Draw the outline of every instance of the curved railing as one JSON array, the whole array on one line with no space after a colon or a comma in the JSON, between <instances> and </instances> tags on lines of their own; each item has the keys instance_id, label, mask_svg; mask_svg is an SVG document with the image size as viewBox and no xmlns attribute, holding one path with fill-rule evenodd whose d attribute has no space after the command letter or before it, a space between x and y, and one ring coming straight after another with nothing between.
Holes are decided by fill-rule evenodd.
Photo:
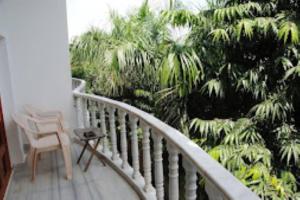
<instances>
[{"instance_id":1,"label":"curved railing","mask_svg":"<svg viewBox=\"0 0 300 200\"><path fill-rule=\"evenodd\" d=\"M84 93L85 81L78 79L73 79L73 92L76 103L78 127L100 127L103 132L108 134L108 137L103 141L101 151L104 155L130 178L137 186L141 188L146 199L154 199L163 200L167 195L170 200L175 200L179 199L179 193L180 181L183 181L185 191L184 195L186 200L195 200L197 197L198 175L205 179L205 189L209 199L218 200L226 199L241 200L253 200L260 199L250 189L246 187L228 171L188 138L181 133L150 114L124 103L103 97ZM185 171L185 180L179 180L179 156L182 156L182 164ZM162 156L164 145L167 145L168 157L168 166L164 166ZM164 187L166 186L164 177L168 177L168 189ZM164 176L165 167L168 167L168 176ZM142 137L142 145L139 146L138 137ZM142 166L140 166L140 158L142 157ZM131 159L130 163L128 160L129 156ZM143 150L139 151L140 146Z\"/></svg>"}]
</instances>

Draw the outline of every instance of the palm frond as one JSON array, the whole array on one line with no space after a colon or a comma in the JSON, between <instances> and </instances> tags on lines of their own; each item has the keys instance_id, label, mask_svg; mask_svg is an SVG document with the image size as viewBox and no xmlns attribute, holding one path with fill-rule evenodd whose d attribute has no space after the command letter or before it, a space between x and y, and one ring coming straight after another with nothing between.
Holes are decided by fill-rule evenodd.
<instances>
[{"instance_id":1,"label":"palm frond","mask_svg":"<svg viewBox=\"0 0 300 200\"><path fill-rule=\"evenodd\" d=\"M284 77L285 80L291 77L292 76L296 77L300 77L300 63L298 63L298 65L287 70Z\"/></svg>"},{"instance_id":2,"label":"palm frond","mask_svg":"<svg viewBox=\"0 0 300 200\"><path fill-rule=\"evenodd\" d=\"M190 125L190 129L196 131L194 132L200 133L200 136L206 138L211 136L216 140L220 138L221 134L228 134L229 130L230 132L233 126L233 122L231 120L223 119L205 120L197 118L196 118L194 119L193 119Z\"/></svg>"},{"instance_id":3,"label":"palm frond","mask_svg":"<svg viewBox=\"0 0 300 200\"><path fill-rule=\"evenodd\" d=\"M294 125L289 124L284 122L281 126L278 127L273 131L276 135L277 139L286 139L291 138L295 133L296 135L297 131Z\"/></svg>"},{"instance_id":4,"label":"palm frond","mask_svg":"<svg viewBox=\"0 0 300 200\"><path fill-rule=\"evenodd\" d=\"M297 25L293 22L288 21L284 21L280 26L278 33L278 38L284 42L285 45L288 41L289 42L293 44L298 44L299 42L299 33Z\"/></svg>"},{"instance_id":5,"label":"palm frond","mask_svg":"<svg viewBox=\"0 0 300 200\"><path fill-rule=\"evenodd\" d=\"M295 164L297 164L299 162L300 156L300 141L296 139L297 140L284 140L282 143L280 148L281 160L286 160L287 165L292 163L292 159Z\"/></svg>"},{"instance_id":6,"label":"palm frond","mask_svg":"<svg viewBox=\"0 0 300 200\"><path fill-rule=\"evenodd\" d=\"M185 9L176 10L178 9L173 9L171 10L166 10L162 12L162 17L165 22L168 22L175 26L183 26L187 25L189 26L197 24L200 19L200 18L190 11Z\"/></svg>"},{"instance_id":7,"label":"palm frond","mask_svg":"<svg viewBox=\"0 0 300 200\"><path fill-rule=\"evenodd\" d=\"M247 19L244 19L240 20L236 27L236 31L237 39L240 40L242 36L243 36L250 39L252 38L254 29L255 23L253 20Z\"/></svg>"},{"instance_id":8,"label":"palm frond","mask_svg":"<svg viewBox=\"0 0 300 200\"><path fill-rule=\"evenodd\" d=\"M200 92L205 93L206 93L210 96L216 95L214 96L218 97L223 98L225 94L225 92L221 81L217 79L212 79L208 81L207 81L202 87L200 91Z\"/></svg>"},{"instance_id":9,"label":"palm frond","mask_svg":"<svg viewBox=\"0 0 300 200\"><path fill-rule=\"evenodd\" d=\"M255 127L255 124L250 119L246 118L242 118L233 123L235 124L234 125L229 133L227 133L223 140L223 143L229 145L233 145L250 144L263 143L263 140L261 136L257 131Z\"/></svg>"},{"instance_id":10,"label":"palm frond","mask_svg":"<svg viewBox=\"0 0 300 200\"><path fill-rule=\"evenodd\" d=\"M228 7L217 9L214 12L214 20L218 21L233 20L238 19L244 17L248 17L252 16L254 12L258 13L261 12L261 8L260 4L252 2L248 2L248 3L236 5L229 7Z\"/></svg>"},{"instance_id":11,"label":"palm frond","mask_svg":"<svg viewBox=\"0 0 300 200\"><path fill-rule=\"evenodd\" d=\"M159 71L161 84L165 87L173 87L177 88L179 96L183 96L190 93L194 87L201 78L203 74L202 64L198 56L195 51L191 49L187 46L177 46L176 44L172 44L176 46L172 47L162 61L161 66Z\"/></svg>"},{"instance_id":12,"label":"palm frond","mask_svg":"<svg viewBox=\"0 0 300 200\"><path fill-rule=\"evenodd\" d=\"M229 42L230 40L229 36L226 30L225 29L217 28L219 29L215 29L210 32L209 35L212 35L213 39L213 42Z\"/></svg>"},{"instance_id":13,"label":"palm frond","mask_svg":"<svg viewBox=\"0 0 300 200\"><path fill-rule=\"evenodd\" d=\"M267 36L267 34L271 32L272 33L278 34L276 33L278 33L277 20L271 17L257 17L256 19L255 17L256 27L262 31L265 36Z\"/></svg>"},{"instance_id":14,"label":"palm frond","mask_svg":"<svg viewBox=\"0 0 300 200\"><path fill-rule=\"evenodd\" d=\"M275 94L270 96L269 97L269 98L254 106L250 111L250 113L255 113L255 117L260 120L270 120L273 122L276 120L285 120L288 116L288 114L293 110L293 106L281 95L279 94Z\"/></svg>"}]
</instances>

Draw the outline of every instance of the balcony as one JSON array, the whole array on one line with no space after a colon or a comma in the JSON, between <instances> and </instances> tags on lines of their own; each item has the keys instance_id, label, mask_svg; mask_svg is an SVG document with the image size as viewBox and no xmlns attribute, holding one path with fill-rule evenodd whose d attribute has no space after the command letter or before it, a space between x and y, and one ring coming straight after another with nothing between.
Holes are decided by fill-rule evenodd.
<instances>
[{"instance_id":1,"label":"balcony","mask_svg":"<svg viewBox=\"0 0 300 200\"><path fill-rule=\"evenodd\" d=\"M31 200L58 200L62 199L66 200L83 199L87 200L98 199L103 199L112 200L116 199L133 200L139 199L136 193L112 168L103 166L98 160L94 159L91 164L88 171L84 173L84 164L80 165L75 164L80 153L81 149L78 145L72 145L73 176L72 180L69 181L64 178L65 171L63 158L60 152L44 154L38 164L36 181L32 182L30 180L31 173L25 162L14 169L14 173L10 185L7 196L7 200L22 200L26 199ZM87 153L85 158L83 156L82 163L87 162ZM116 186L118 186L118 192L116 192Z\"/></svg>"},{"instance_id":2,"label":"balcony","mask_svg":"<svg viewBox=\"0 0 300 200\"><path fill-rule=\"evenodd\" d=\"M42 159L38 167L37 180L33 183L29 183L29 171L24 164L16 167L8 195L8 199L95 199L133 199L156 199L160 200L167 199L173 200L182 199L193 200L206 197L212 200L255 200L259 198L239 181L229 172L213 159L204 151L181 133L148 113L121 102L103 97L85 93L85 80L73 79L74 106L77 114L77 124L78 128L89 127L100 127L102 131L108 135L98 149L97 156L103 158L107 165L103 166L98 160L94 159L88 172L83 172L83 170L76 162L82 143L74 137L72 147L73 167L73 181L64 180L62 176L64 169L61 156L53 153ZM198 191L200 180L205 180L205 194Z\"/></svg>"}]
</instances>

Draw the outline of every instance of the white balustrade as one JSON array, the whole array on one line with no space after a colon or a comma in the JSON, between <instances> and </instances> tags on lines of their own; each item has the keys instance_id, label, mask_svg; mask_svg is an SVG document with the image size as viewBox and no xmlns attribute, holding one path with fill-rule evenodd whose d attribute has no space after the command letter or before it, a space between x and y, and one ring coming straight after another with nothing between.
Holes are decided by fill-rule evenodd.
<instances>
[{"instance_id":1,"label":"white balustrade","mask_svg":"<svg viewBox=\"0 0 300 200\"><path fill-rule=\"evenodd\" d=\"M158 134L154 133L152 133L153 142L154 150L154 159L155 181L156 195L158 200L164 200L164 178L163 167L162 148L162 136Z\"/></svg>"},{"instance_id":2,"label":"white balustrade","mask_svg":"<svg viewBox=\"0 0 300 200\"><path fill-rule=\"evenodd\" d=\"M121 141L121 151L122 163L122 167L123 169L129 166L128 161L128 156L127 147L128 149L127 142L126 125L126 112L119 110L118 113L119 121L120 125Z\"/></svg>"},{"instance_id":3,"label":"white balustrade","mask_svg":"<svg viewBox=\"0 0 300 200\"><path fill-rule=\"evenodd\" d=\"M88 128L89 126L90 128L90 120L88 106L88 99L84 98L86 99L83 99L83 114L84 122L84 126Z\"/></svg>"},{"instance_id":4,"label":"white balustrade","mask_svg":"<svg viewBox=\"0 0 300 200\"><path fill-rule=\"evenodd\" d=\"M93 127L97 128L98 126L98 124L96 114L97 107L96 102L90 102L91 104L91 115L92 127Z\"/></svg>"},{"instance_id":5,"label":"white balustrade","mask_svg":"<svg viewBox=\"0 0 300 200\"><path fill-rule=\"evenodd\" d=\"M76 103L77 119L78 127L80 128L84 128L84 123L83 114L83 110L82 99L81 97L77 97L76 99Z\"/></svg>"},{"instance_id":6,"label":"white balustrade","mask_svg":"<svg viewBox=\"0 0 300 200\"><path fill-rule=\"evenodd\" d=\"M224 196L216 187L215 185L208 180L206 180L205 183L205 190L209 198L209 199L214 200L230 200ZM250 198L249 200L251 200Z\"/></svg>"},{"instance_id":7,"label":"white balustrade","mask_svg":"<svg viewBox=\"0 0 300 200\"><path fill-rule=\"evenodd\" d=\"M151 161L150 142L150 129L149 125L145 124L146 123L141 123L142 128L143 132L143 142L142 140L143 148L143 165L144 173L145 185L144 190L147 192L153 189L152 182L151 165Z\"/></svg>"},{"instance_id":8,"label":"white balustrade","mask_svg":"<svg viewBox=\"0 0 300 200\"><path fill-rule=\"evenodd\" d=\"M115 122L115 113L116 109L114 107L110 107L109 110L109 118L110 130L110 134L112 149L112 160L117 160L118 158L117 141L116 131Z\"/></svg>"},{"instance_id":9,"label":"white balustrade","mask_svg":"<svg viewBox=\"0 0 300 200\"><path fill-rule=\"evenodd\" d=\"M179 198L179 175L178 168L179 170L178 159L178 151L175 147L170 144L168 144L169 160L169 199L172 200L178 200Z\"/></svg>"},{"instance_id":10,"label":"white balustrade","mask_svg":"<svg viewBox=\"0 0 300 200\"><path fill-rule=\"evenodd\" d=\"M185 159L183 159L183 166L185 170L185 199L188 200L196 200L197 196L197 171L196 167L187 160Z\"/></svg>"},{"instance_id":11,"label":"white balustrade","mask_svg":"<svg viewBox=\"0 0 300 200\"><path fill-rule=\"evenodd\" d=\"M184 190L184 198L187 200L197 200L198 175L205 179L205 190L210 200L259 200L259 198L232 175L198 146L180 132L169 126L153 116L145 112L124 103L103 97L84 93L84 81L74 78L73 91L76 103L77 121L80 128L92 126L98 127L97 112L100 116L100 127L102 132L107 134L106 121L106 109L109 114L109 133L110 137L106 137L103 141L102 146L102 155L107 157L114 164L114 168L121 171L128 176L128 180L132 180L131 184L135 184L136 188L140 188L139 194L144 194L144 199L152 199L163 200L168 196L168 200L178 200L180 192ZM184 181L185 185L180 191L179 184L181 180L179 177L179 154L182 158L182 162L185 173ZM167 141L167 147L169 166L163 166L163 141ZM127 141L126 116L129 115L130 133L130 141ZM116 119L115 121L116 109L118 117L118 126L121 130L119 139L116 134ZM139 154L142 149L143 157L143 177L140 172L140 159ZM152 172L151 166L152 158L154 165L154 188L152 185ZM164 183L165 178L169 179L168 190L164 188ZM121 143L121 158L119 156L117 144ZM153 151L151 151L150 138L153 138ZM168 167L169 174L164 175L164 168ZM132 162L128 162L129 156L130 153ZM139 150L139 141L143 143ZM138 133L142 133L142 137L138 137ZM166 196L165 189L169 192ZM112 149L108 148L110 143ZM130 148L127 147L130 142ZM131 152L127 152L129 148Z\"/></svg>"},{"instance_id":12,"label":"white balustrade","mask_svg":"<svg viewBox=\"0 0 300 200\"><path fill-rule=\"evenodd\" d=\"M132 157L133 173L132 177L135 179L136 179L140 176L140 172L139 155L138 143L137 132L137 124L138 118L134 116L130 116L130 120L131 136L131 145Z\"/></svg>"},{"instance_id":13,"label":"white balustrade","mask_svg":"<svg viewBox=\"0 0 300 200\"><path fill-rule=\"evenodd\" d=\"M101 129L102 133L106 134L107 135L106 123L105 114L105 104L101 103L99 103L98 108L99 106L100 113L100 117ZM103 142L102 145L102 151L103 153L107 153L108 151L108 145L107 136L101 141Z\"/></svg>"}]
</instances>

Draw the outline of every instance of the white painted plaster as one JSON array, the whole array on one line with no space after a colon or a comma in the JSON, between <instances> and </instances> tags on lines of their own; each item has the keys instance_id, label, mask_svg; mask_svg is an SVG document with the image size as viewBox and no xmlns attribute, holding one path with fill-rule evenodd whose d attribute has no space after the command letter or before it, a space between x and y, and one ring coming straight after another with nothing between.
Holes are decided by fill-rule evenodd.
<instances>
[{"instance_id":1,"label":"white painted plaster","mask_svg":"<svg viewBox=\"0 0 300 200\"><path fill-rule=\"evenodd\" d=\"M10 74L6 44L4 37L0 37L0 93L2 104L4 120L7 138L8 142L10 158L13 164L14 163L18 161L23 160L22 142L17 131L16 126L12 122L11 117L11 113L14 112L14 101L11 88L11 81Z\"/></svg>"},{"instance_id":2,"label":"white painted plaster","mask_svg":"<svg viewBox=\"0 0 300 200\"><path fill-rule=\"evenodd\" d=\"M6 39L7 52L11 82L11 91L13 99L13 103L16 111L22 111L23 104L31 104L44 109L64 111L63 112L67 121L71 127L73 123L73 117L71 79L71 73L69 61L67 21L66 12L66 4L65 0L2 0L0 3L0 32Z\"/></svg>"}]
</instances>

